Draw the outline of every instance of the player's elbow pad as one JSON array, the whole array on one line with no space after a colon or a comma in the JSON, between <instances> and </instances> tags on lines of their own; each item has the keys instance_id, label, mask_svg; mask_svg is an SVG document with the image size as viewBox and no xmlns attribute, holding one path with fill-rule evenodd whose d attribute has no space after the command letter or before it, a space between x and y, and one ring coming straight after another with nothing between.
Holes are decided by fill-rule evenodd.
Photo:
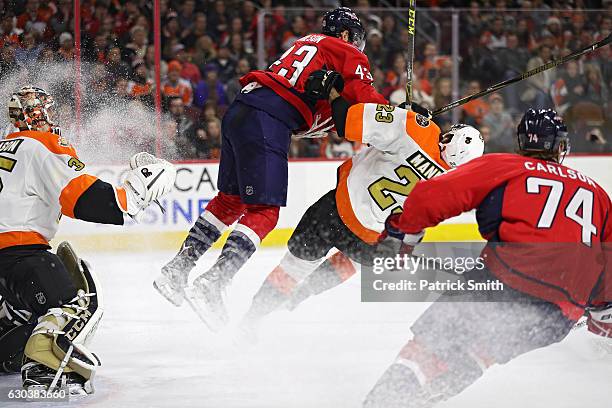
<instances>
[{"instance_id":1,"label":"player's elbow pad","mask_svg":"<svg viewBox=\"0 0 612 408\"><path fill-rule=\"evenodd\" d=\"M123 213L117 203L116 195L114 187L108 183L97 179L78 199L74 208L74 217L81 220L91 222L106 224L123 225L124 221Z\"/></svg>"}]
</instances>

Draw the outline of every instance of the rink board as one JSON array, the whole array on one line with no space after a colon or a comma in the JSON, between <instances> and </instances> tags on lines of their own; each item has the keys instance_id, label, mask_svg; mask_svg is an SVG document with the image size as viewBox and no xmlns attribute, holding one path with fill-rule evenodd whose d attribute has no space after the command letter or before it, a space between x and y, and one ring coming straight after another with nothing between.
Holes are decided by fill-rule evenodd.
<instances>
[{"instance_id":1,"label":"rink board","mask_svg":"<svg viewBox=\"0 0 612 408\"><path fill-rule=\"evenodd\" d=\"M140 225L130 221L126 226L111 226L97 225L63 218L58 235L52 243L56 244L63 240L68 240L81 250L124 250L128 251L143 250L168 250L177 248L185 237L188 230L195 221L202 210L218 191L217 186L218 164L213 162L178 163L175 191L160 202L166 210L165 215L155 206L149 207ZM336 170L341 161L294 161L289 164L288 206L281 209L279 221L276 229L262 242L263 246L277 247L285 245L305 210L320 197L335 186L336 178ZM431 241L472 241L481 239L477 230L473 213L466 213L428 230L425 239ZM612 191L612 156L581 156L568 158L566 163L571 167L576 168L602 185L608 192ZM110 183L119 184L124 176L127 167L118 165L90 165L87 171ZM216 244L217 248L223 244L223 238Z\"/></svg>"}]
</instances>

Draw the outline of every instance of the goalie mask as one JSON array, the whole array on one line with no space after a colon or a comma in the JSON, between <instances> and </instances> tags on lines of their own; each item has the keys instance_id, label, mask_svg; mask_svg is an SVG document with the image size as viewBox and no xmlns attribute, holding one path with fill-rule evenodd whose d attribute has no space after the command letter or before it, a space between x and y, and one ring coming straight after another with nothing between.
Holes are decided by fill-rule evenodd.
<instances>
[{"instance_id":1,"label":"goalie mask","mask_svg":"<svg viewBox=\"0 0 612 408\"><path fill-rule=\"evenodd\" d=\"M452 168L456 167L478 157L482 156L484 152L484 139L478 130L471 126L463 124L457 124L452 126L450 130L440 136L439 145L442 159Z\"/></svg>"},{"instance_id":2,"label":"goalie mask","mask_svg":"<svg viewBox=\"0 0 612 408\"><path fill-rule=\"evenodd\" d=\"M25 86L15 93L12 94L9 103L9 117L13 125L20 130L52 131L57 133L53 119L53 108L55 104L52 96L47 92L44 89L30 86Z\"/></svg>"}]
</instances>

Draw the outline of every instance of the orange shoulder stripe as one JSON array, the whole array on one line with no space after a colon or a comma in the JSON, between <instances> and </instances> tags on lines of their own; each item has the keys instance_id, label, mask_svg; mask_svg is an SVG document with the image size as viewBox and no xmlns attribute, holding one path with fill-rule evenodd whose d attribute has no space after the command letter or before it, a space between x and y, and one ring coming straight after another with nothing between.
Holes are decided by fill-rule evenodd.
<instances>
[{"instance_id":1,"label":"orange shoulder stripe","mask_svg":"<svg viewBox=\"0 0 612 408\"><path fill-rule=\"evenodd\" d=\"M347 114L345 128L345 138L350 141L362 142L363 134L363 124L364 104L360 103L350 106Z\"/></svg>"},{"instance_id":2,"label":"orange shoulder stripe","mask_svg":"<svg viewBox=\"0 0 612 408\"><path fill-rule=\"evenodd\" d=\"M36 232L32 231L12 231L8 232L0 233L0 249L2 249L14 246L29 245L48 245L48 241L40 234Z\"/></svg>"},{"instance_id":3,"label":"orange shoulder stripe","mask_svg":"<svg viewBox=\"0 0 612 408\"><path fill-rule=\"evenodd\" d=\"M121 187L115 187L118 204L120 208L123 212L127 212L128 210L127 199L127 195L125 189Z\"/></svg>"},{"instance_id":4,"label":"orange shoulder stripe","mask_svg":"<svg viewBox=\"0 0 612 408\"><path fill-rule=\"evenodd\" d=\"M423 151L445 170L449 170L449 166L440 158L439 139L441 131L439 127L434 122L430 120L428 126L424 127L418 124L416 117L417 114L408 110L406 120L406 130L409 136L420 146Z\"/></svg>"},{"instance_id":5,"label":"orange shoulder stripe","mask_svg":"<svg viewBox=\"0 0 612 408\"><path fill-rule=\"evenodd\" d=\"M60 144L61 136L50 132L30 131L21 131L10 134L5 139L11 139L23 137L36 140L42 144L51 152L55 154L65 154L76 158L78 157L76 151L73 146L68 144L67 146Z\"/></svg>"},{"instance_id":6,"label":"orange shoulder stripe","mask_svg":"<svg viewBox=\"0 0 612 408\"><path fill-rule=\"evenodd\" d=\"M78 200L85 191L97 180L97 177L85 174L71 180L64 188L61 193L59 198L62 214L75 219L74 210L75 206Z\"/></svg>"},{"instance_id":7,"label":"orange shoulder stripe","mask_svg":"<svg viewBox=\"0 0 612 408\"><path fill-rule=\"evenodd\" d=\"M352 167L352 160L350 159L342 164L338 170L338 181L336 193L336 206L341 219L348 228L352 232L365 242L369 244L375 244L378 240L379 234L377 231L371 230L361 224L353 210L349 195L347 179Z\"/></svg>"}]
</instances>

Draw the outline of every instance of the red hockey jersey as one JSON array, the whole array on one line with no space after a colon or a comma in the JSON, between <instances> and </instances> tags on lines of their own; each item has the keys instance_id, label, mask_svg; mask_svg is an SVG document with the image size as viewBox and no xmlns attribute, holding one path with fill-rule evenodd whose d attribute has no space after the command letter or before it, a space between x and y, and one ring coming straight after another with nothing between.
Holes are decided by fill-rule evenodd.
<instances>
[{"instance_id":1,"label":"red hockey jersey","mask_svg":"<svg viewBox=\"0 0 612 408\"><path fill-rule=\"evenodd\" d=\"M338 38L320 34L311 34L300 39L265 71L252 71L241 78L240 82L244 86L253 81L270 88L297 109L304 118L309 127L313 124L316 112L321 111L326 116L330 115L328 103L318 104L315 113L295 91L303 93L305 82L311 73L320 69L325 69L337 71L342 75L345 82L345 87L341 95L352 104L360 102L369 102L387 104L387 100L372 87L373 80L367 56L353 45Z\"/></svg>"},{"instance_id":2,"label":"red hockey jersey","mask_svg":"<svg viewBox=\"0 0 612 408\"><path fill-rule=\"evenodd\" d=\"M585 306L612 301L612 277L610 243L612 231L608 217L612 206L608 194L590 178L577 171L556 163L512 154L490 154L474 160L447 173L426 181L419 182L405 201L404 211L396 226L408 233L416 233L468 210L477 209L477 219L481 235L488 240L518 244L487 247L485 251L487 265L493 274L511 287L539 298L559 304L568 316L579 318Z\"/></svg>"}]
</instances>

